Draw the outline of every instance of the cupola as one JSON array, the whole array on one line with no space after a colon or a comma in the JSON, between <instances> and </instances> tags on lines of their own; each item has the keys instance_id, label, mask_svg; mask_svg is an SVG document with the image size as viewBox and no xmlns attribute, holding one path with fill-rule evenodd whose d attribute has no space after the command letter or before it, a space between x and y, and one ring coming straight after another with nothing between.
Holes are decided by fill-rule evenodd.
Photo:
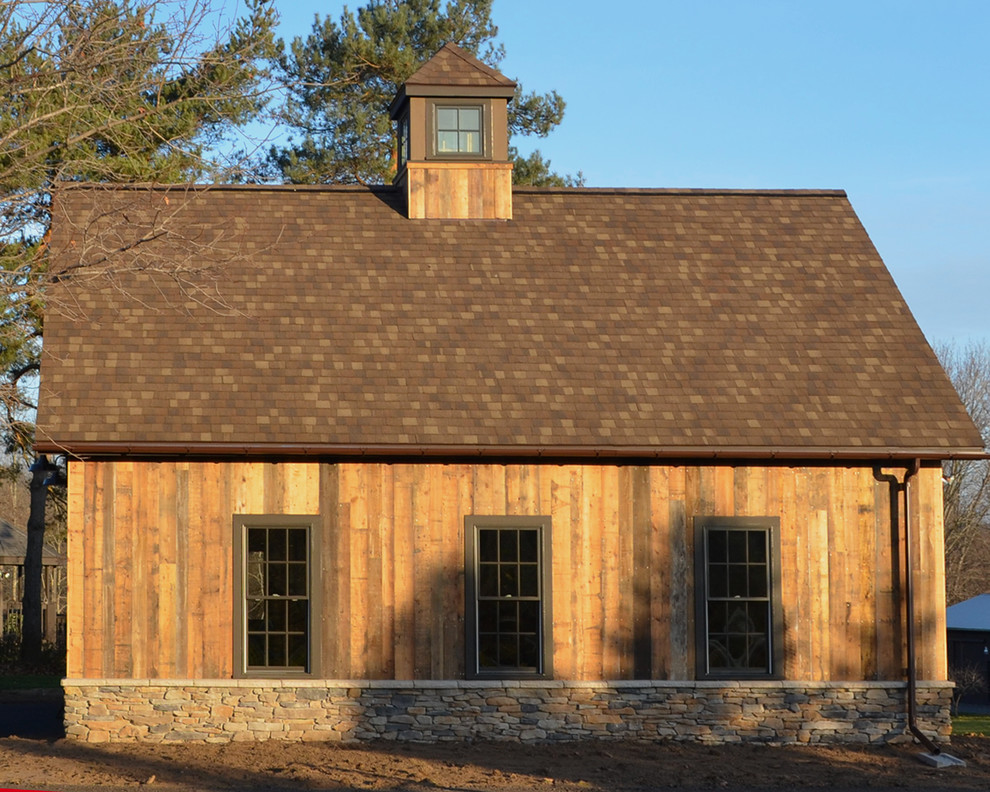
<instances>
[{"instance_id":1,"label":"cupola","mask_svg":"<svg viewBox=\"0 0 990 792\"><path fill-rule=\"evenodd\" d=\"M413 219L512 219L512 166L508 154L507 104L514 94L515 83L454 44L446 44L402 85L390 108L391 117L398 123L398 168L394 183L406 193L408 216Z\"/></svg>"}]
</instances>

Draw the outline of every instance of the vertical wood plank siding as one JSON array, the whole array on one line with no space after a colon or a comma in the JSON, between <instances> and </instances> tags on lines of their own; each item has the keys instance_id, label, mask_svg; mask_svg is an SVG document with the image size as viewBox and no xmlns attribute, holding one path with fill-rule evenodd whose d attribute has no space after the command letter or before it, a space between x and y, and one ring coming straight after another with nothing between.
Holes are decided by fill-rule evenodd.
<instances>
[{"instance_id":1,"label":"vertical wood plank siding","mask_svg":"<svg viewBox=\"0 0 990 792\"><path fill-rule=\"evenodd\" d=\"M317 514L323 537L323 677L360 679L461 678L464 673L464 515L550 515L552 519L554 676L561 679L692 679L694 666L693 518L697 515L780 516L785 678L804 681L902 679L904 665L902 540L891 528L890 485L875 481L871 468L848 467L505 465L133 462L72 462L70 468L68 677L81 678L226 678L232 675L232 514ZM934 681L946 678L940 469L923 467L912 485L911 519L913 524L920 677Z\"/></svg>"}]
</instances>

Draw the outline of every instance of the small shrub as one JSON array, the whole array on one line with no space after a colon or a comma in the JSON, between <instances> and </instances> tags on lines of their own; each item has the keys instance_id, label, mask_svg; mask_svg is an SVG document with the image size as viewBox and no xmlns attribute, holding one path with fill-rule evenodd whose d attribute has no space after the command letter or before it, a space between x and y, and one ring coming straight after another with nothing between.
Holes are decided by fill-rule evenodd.
<instances>
[{"instance_id":1,"label":"small shrub","mask_svg":"<svg viewBox=\"0 0 990 792\"><path fill-rule=\"evenodd\" d=\"M2 632L4 637L11 635L19 637L21 635L23 618L20 610L11 609L6 614L2 628Z\"/></svg>"},{"instance_id":2,"label":"small shrub","mask_svg":"<svg viewBox=\"0 0 990 792\"><path fill-rule=\"evenodd\" d=\"M19 634L7 633L0 635L0 675L5 676L28 675L65 677L65 650L47 641L43 642L40 656L37 663L25 664L21 658L21 640Z\"/></svg>"},{"instance_id":3,"label":"small shrub","mask_svg":"<svg viewBox=\"0 0 990 792\"><path fill-rule=\"evenodd\" d=\"M4 631L0 636L0 672L8 673L11 668L19 662L20 656L20 634L11 632Z\"/></svg>"},{"instance_id":4,"label":"small shrub","mask_svg":"<svg viewBox=\"0 0 990 792\"><path fill-rule=\"evenodd\" d=\"M955 685L952 701L952 710L955 715L959 715L959 708L962 698L972 694L983 693L987 692L986 680L980 668L974 664L955 666L949 668L949 678Z\"/></svg>"}]
</instances>

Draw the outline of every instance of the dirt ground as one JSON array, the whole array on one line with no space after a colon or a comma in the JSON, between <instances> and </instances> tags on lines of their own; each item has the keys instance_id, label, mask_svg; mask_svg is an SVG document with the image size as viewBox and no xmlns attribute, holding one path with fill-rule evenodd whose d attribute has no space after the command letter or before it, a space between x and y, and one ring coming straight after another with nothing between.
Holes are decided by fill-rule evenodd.
<instances>
[{"instance_id":1,"label":"dirt ground","mask_svg":"<svg viewBox=\"0 0 990 792\"><path fill-rule=\"evenodd\" d=\"M775 790L802 788L841 790L990 790L990 738L956 736L948 752L968 762L966 768L932 769L918 761L919 746L908 744L871 748L835 747L704 746L696 744L562 743L531 745L497 743L420 745L388 743L348 747L323 744L244 743L215 745L85 745L64 740L0 739L0 788L76 791L146 788L151 792L254 790L368 790L532 792L629 792L658 789Z\"/></svg>"}]
</instances>

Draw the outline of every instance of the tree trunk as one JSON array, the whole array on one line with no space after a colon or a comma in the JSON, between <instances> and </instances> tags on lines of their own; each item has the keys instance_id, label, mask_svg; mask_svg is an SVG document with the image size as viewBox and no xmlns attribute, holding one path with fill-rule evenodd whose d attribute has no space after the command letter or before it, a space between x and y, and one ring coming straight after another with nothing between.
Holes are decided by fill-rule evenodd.
<instances>
[{"instance_id":1,"label":"tree trunk","mask_svg":"<svg viewBox=\"0 0 990 792\"><path fill-rule=\"evenodd\" d=\"M42 640L42 562L47 490L45 482L51 471L51 465L43 454L32 467L30 510L27 525L27 544L24 565L24 591L22 601L21 659L27 665L35 664L40 660Z\"/></svg>"}]
</instances>

